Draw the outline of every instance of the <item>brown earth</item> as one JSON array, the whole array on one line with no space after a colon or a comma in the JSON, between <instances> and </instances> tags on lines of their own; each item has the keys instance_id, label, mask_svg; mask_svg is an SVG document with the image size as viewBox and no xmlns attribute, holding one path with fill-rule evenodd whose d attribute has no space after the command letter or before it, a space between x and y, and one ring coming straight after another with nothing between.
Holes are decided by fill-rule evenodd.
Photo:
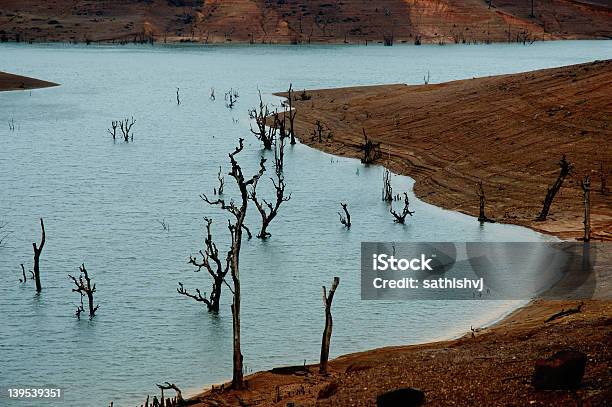
<instances>
[{"instance_id":1,"label":"brown earth","mask_svg":"<svg viewBox=\"0 0 612 407\"><path fill-rule=\"evenodd\" d=\"M58 84L37 79L3 72L0 72L0 91L20 90L24 90L57 86Z\"/></svg>"},{"instance_id":2,"label":"brown earth","mask_svg":"<svg viewBox=\"0 0 612 407\"><path fill-rule=\"evenodd\" d=\"M471 43L583 38L612 38L612 6L606 1L549 0L535 2L534 17L525 0L493 1L494 6L489 8L484 0L381 0L376 2L364 0L315 0L309 1L287 0L143 0L50 0L42 2L35 0L0 0L0 40L6 41L129 42L169 42L188 41L212 43L236 42L241 43L353 43L382 42L384 37L392 38L396 42L414 43L418 37L425 43L443 43L462 42Z\"/></svg>"},{"instance_id":3,"label":"brown earth","mask_svg":"<svg viewBox=\"0 0 612 407\"><path fill-rule=\"evenodd\" d=\"M612 339L612 302L596 300L585 302L581 312L546 323L547 318L563 309L577 307L577 301L539 301L511 314L502 323L455 340L410 346L384 348L343 356L330 362L330 376L318 375L318 366L297 367L283 374L272 371L260 372L247 377L248 389L242 391L224 390L218 387L193 398L194 405L199 407L220 406L375 406L377 395L397 388L412 387L425 391L426 406L606 406L612 399L612 375L610 369L612 358L610 346ZM573 349L586 353L588 358L587 367L581 388L575 391L537 391L530 385L536 359L548 357L560 350ZM320 398L321 389L332 387L337 384L337 390L330 397Z\"/></svg>"},{"instance_id":4,"label":"brown earth","mask_svg":"<svg viewBox=\"0 0 612 407\"><path fill-rule=\"evenodd\" d=\"M612 60L531 72L419 86L394 85L306 91L309 100L302 101L300 91L296 95L296 131L305 144L339 155L362 158L363 128L372 140L380 142L383 158L378 161L396 172L416 178L415 193L419 198L439 206L478 217L479 203L476 188L478 181L482 180L486 197L486 215L497 221L522 225L564 238L580 238L583 234L583 194L580 182L586 174L591 176L591 210L592 238L612 240L612 193L610 189L612 166ZM547 221L539 222L534 220L541 210L544 197L559 173L559 161L563 154L575 167L554 200ZM320 143L310 137L317 120L333 133L333 141ZM603 195L602 176L608 180Z\"/></svg>"}]
</instances>

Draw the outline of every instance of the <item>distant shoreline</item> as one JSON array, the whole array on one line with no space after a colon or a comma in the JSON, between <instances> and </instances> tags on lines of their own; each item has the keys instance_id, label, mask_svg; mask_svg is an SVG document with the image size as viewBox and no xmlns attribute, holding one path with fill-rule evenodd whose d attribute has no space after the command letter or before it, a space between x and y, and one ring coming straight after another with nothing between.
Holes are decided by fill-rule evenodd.
<instances>
[{"instance_id":1,"label":"distant shoreline","mask_svg":"<svg viewBox=\"0 0 612 407\"><path fill-rule=\"evenodd\" d=\"M30 90L35 89L59 86L59 84L38 79L4 72L0 72L0 91Z\"/></svg>"}]
</instances>

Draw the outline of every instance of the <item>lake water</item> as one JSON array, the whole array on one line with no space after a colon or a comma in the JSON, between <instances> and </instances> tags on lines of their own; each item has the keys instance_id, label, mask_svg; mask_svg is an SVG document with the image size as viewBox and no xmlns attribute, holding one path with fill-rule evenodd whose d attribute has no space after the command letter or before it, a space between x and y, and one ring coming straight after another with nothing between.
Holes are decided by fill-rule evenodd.
<instances>
[{"instance_id":1,"label":"lake water","mask_svg":"<svg viewBox=\"0 0 612 407\"><path fill-rule=\"evenodd\" d=\"M106 405L133 406L157 391L155 383L171 380L188 392L231 378L231 328L230 295L224 290L221 313L212 317L200 304L176 294L177 281L208 291L210 283L205 273L195 273L186 260L202 246L204 215L215 218L214 233L224 253L227 236L224 213L201 202L199 193L212 193L219 165L228 170L228 153L243 136L246 150L238 157L248 174L256 169L262 150L249 131L248 109L256 105L258 87L268 101L279 103L270 93L286 89L291 81L296 89L384 83L421 83L428 70L434 82L558 66L612 57L612 42L581 41L530 45L351 47L186 46L182 47L93 47L58 45L0 45L0 69L61 83L60 87L32 91L0 93L0 221L5 220L12 233L0 251L0 387L54 385L65 389L64 406ZM333 306L335 321L331 356L383 346L421 342L457 335L499 317L517 303L501 302L376 302L360 300L359 253L361 241L534 241L552 239L523 228L497 224L480 225L474 218L430 206L411 196L415 215L406 226L395 225L381 199L381 168L365 167L355 160L333 157L298 144L286 151L286 183L293 196L270 227L272 239L244 241L241 263L243 294L243 351L248 372L280 365L317 361L323 324L321 285L329 285L334 275L342 278ZM84 262L97 284L100 309L93 321L75 319L73 315L78 298L68 278ZM20 286L20 262L32 267L32 242L40 239L38 217L44 217L48 239L42 255L42 295L36 296L32 282ZM114 143L106 131L112 120L129 116L136 119L133 144ZM354 226L349 232L341 227L337 213L340 200L350 203ZM225 107L222 94L233 87L241 95L233 111ZM395 175L393 183L396 192L411 191L413 180ZM54 405L61 404L2 400L0 406ZM256 230L259 216L251 206L247 224ZM271 192L268 180L258 191L262 197ZM217 101L209 100L210 87L216 88ZM176 87L180 88L182 105L176 105ZM158 220L166 220L171 230L164 231ZM226 196L234 192L226 176ZM6 123L14 119L15 131L10 131Z\"/></svg>"}]
</instances>

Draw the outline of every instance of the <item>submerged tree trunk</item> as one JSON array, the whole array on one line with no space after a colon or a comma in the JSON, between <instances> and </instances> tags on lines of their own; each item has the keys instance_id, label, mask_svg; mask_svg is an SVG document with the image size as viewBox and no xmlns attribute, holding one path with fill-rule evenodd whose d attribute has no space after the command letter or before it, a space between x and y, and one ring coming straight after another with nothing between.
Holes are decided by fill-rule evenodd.
<instances>
[{"instance_id":1,"label":"submerged tree trunk","mask_svg":"<svg viewBox=\"0 0 612 407\"><path fill-rule=\"evenodd\" d=\"M327 361L329 358L329 346L331 342L332 330L334 322L332 318L331 308L335 292L336 294L336 289L340 283L340 277L334 277L334 281L329 291L329 296L326 292L325 286L323 286L323 304L325 307L325 328L323 331L323 338L321 342L321 356L319 364L319 374L327 374Z\"/></svg>"},{"instance_id":2,"label":"submerged tree trunk","mask_svg":"<svg viewBox=\"0 0 612 407\"><path fill-rule=\"evenodd\" d=\"M36 243L32 243L34 252L34 268L33 268L36 287L36 292L41 292L42 289L40 277L40 256L44 246L46 239L44 224L43 219L41 217L40 221L42 233L41 241L39 246L36 245Z\"/></svg>"},{"instance_id":3,"label":"submerged tree trunk","mask_svg":"<svg viewBox=\"0 0 612 407\"><path fill-rule=\"evenodd\" d=\"M586 242L590 241L590 181L590 176L586 176L581 184L583 190L584 212L584 235L583 240Z\"/></svg>"}]
</instances>

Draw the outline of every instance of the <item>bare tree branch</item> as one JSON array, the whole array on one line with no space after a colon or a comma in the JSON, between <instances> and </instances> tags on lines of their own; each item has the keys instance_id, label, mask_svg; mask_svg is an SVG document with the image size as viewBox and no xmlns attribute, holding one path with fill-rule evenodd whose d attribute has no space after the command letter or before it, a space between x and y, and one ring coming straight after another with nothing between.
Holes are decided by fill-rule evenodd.
<instances>
[{"instance_id":1,"label":"bare tree branch","mask_svg":"<svg viewBox=\"0 0 612 407\"><path fill-rule=\"evenodd\" d=\"M413 216L414 212L409 210L409 199L407 193L404 193L404 207L401 213L398 213L393 210L393 208L390 208L390 213L395 217L394 221L397 223L401 224L405 224L405 220L407 215Z\"/></svg>"}]
</instances>

